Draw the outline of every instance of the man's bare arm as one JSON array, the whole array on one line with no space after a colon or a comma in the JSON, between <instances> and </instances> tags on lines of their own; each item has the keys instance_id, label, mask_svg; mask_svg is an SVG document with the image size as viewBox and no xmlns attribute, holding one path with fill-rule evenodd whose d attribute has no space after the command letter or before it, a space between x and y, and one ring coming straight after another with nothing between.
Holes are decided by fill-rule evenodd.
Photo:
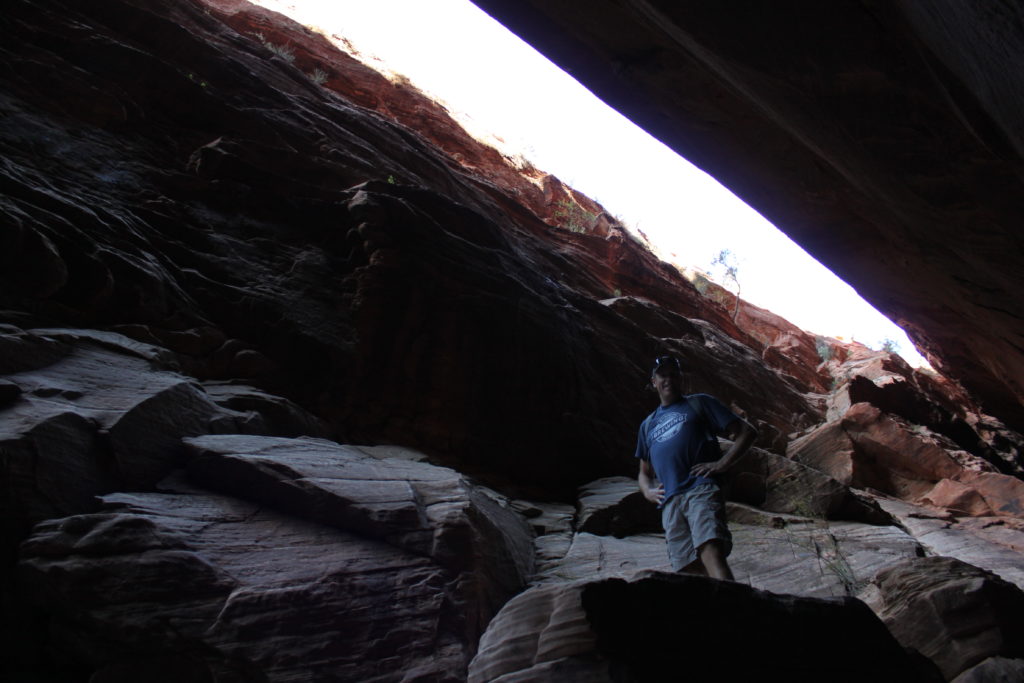
<instances>
[{"instance_id":1,"label":"man's bare arm","mask_svg":"<svg viewBox=\"0 0 1024 683\"><path fill-rule=\"evenodd\" d=\"M663 501L665 492L662 484L655 486L656 476L649 461L641 459L638 477L638 481L640 489L645 498L651 502L660 505Z\"/></svg>"},{"instance_id":2,"label":"man's bare arm","mask_svg":"<svg viewBox=\"0 0 1024 683\"><path fill-rule=\"evenodd\" d=\"M729 449L719 460L695 465L691 468L691 473L707 477L726 472L744 455L757 438L758 431L744 419L738 419L729 425L729 433L733 440L733 444Z\"/></svg>"}]
</instances>

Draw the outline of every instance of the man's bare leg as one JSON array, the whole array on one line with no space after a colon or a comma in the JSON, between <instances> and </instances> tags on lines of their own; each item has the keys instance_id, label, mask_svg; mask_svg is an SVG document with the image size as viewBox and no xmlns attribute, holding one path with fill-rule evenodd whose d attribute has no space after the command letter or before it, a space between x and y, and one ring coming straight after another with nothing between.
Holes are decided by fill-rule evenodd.
<instances>
[{"instance_id":1,"label":"man's bare leg","mask_svg":"<svg viewBox=\"0 0 1024 683\"><path fill-rule=\"evenodd\" d=\"M714 578L726 580L735 580L732 572L728 564L720 541L713 539L703 544L698 550L699 558L708 575ZM689 567L683 569L686 571Z\"/></svg>"}]
</instances>

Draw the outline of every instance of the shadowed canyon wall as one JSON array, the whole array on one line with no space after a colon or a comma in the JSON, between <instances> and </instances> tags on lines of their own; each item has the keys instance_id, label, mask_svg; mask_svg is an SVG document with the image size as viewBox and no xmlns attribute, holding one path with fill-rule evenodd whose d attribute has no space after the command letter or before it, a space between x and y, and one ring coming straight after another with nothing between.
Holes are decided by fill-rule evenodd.
<instances>
[{"instance_id":1,"label":"shadowed canyon wall","mask_svg":"<svg viewBox=\"0 0 1024 683\"><path fill-rule=\"evenodd\" d=\"M1024 149L1024 11L1017 3L900 2L760 3L741 0L712 3L659 1L611 2L476 0L476 4L525 39L613 107L729 187L903 328L936 368L958 379L982 401L986 410L1020 430L1024 425L1024 349L1020 223L1024 208L1021 168Z\"/></svg>"},{"instance_id":2,"label":"shadowed canyon wall","mask_svg":"<svg viewBox=\"0 0 1024 683\"><path fill-rule=\"evenodd\" d=\"M729 622L772 623L773 635L750 661L790 680L935 680L1024 672L1024 639L1013 617L1024 599L1023 438L989 399L947 377L912 370L896 356L808 334L769 312L734 299L713 285L696 287L589 199L550 176L473 140L437 105L401 79L388 80L310 29L240 0L110 0L100 3L14 0L0 17L0 433L3 675L35 681L664 680L673 662L635 657L634 643L657 638L679 604L695 605L701 647L719 660L732 657ZM646 384L651 360L666 351L684 359L690 391L713 393L760 429L759 442L726 480L737 583L669 575L656 512L636 491L635 428L657 400ZM794 670L787 642L819 652ZM729 675L753 677L738 659Z\"/></svg>"}]
</instances>

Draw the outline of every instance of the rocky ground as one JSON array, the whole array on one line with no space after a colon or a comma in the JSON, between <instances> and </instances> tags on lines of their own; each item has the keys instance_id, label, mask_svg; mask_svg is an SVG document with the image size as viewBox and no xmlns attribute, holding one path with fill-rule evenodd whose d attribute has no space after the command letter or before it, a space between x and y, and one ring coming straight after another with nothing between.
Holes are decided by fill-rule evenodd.
<instances>
[{"instance_id":1,"label":"rocky ground","mask_svg":"<svg viewBox=\"0 0 1024 683\"><path fill-rule=\"evenodd\" d=\"M1024 527L1021 439L948 379L912 370L895 356L809 335L748 305L737 318L595 209L589 231L561 228L553 206L570 193L556 179L518 172L461 134L425 100L415 129L416 92L400 90L308 30L239 2L118 0L94 6L15 1L0 22L0 111L3 288L0 308L0 453L5 485L2 510L4 673L25 681L664 680L682 649L720 666L692 677L772 675L798 680L1013 680L1023 675ZM735 584L669 574L656 513L635 490L635 427L656 400L644 387L650 359L666 351L685 359L692 390L714 393L760 428L761 440L727 479ZM288 61L265 44L302 45ZM308 78L315 67L330 74L325 84Z\"/></svg>"}]
</instances>

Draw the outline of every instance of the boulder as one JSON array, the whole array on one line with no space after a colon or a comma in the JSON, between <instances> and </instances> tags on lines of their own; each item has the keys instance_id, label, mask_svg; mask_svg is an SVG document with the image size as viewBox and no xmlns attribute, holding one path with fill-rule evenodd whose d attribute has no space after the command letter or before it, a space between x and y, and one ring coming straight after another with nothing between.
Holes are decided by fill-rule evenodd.
<instances>
[{"instance_id":1,"label":"boulder","mask_svg":"<svg viewBox=\"0 0 1024 683\"><path fill-rule=\"evenodd\" d=\"M878 408L866 403L857 403L847 410L842 419L842 426L855 445L862 467L854 467L858 475L851 483L860 488L871 487L910 500L915 500L929 490L938 479L955 477L963 468L942 444L916 431L903 420L881 412Z\"/></svg>"},{"instance_id":2,"label":"boulder","mask_svg":"<svg viewBox=\"0 0 1024 683\"><path fill-rule=\"evenodd\" d=\"M532 568L531 535L523 520L494 494L475 487L453 472L406 458L376 457L321 440L238 437L203 437L189 441L196 452L191 477L240 494L236 497L222 495L173 478L162 483L165 493L109 494L99 512L40 523L22 547L18 581L32 602L48 613L58 635L52 645L73 653L103 681L143 680L158 675L169 659L215 680L396 680L403 675L432 680L461 680L483 628L501 605L523 586Z\"/></svg>"},{"instance_id":3,"label":"boulder","mask_svg":"<svg viewBox=\"0 0 1024 683\"><path fill-rule=\"evenodd\" d=\"M24 545L19 570L20 588L48 614L55 633L50 643L102 681L125 682L158 678L169 660L201 673L194 680L287 680L298 675L319 679L364 680L395 675L402 668L456 681L470 654L464 637L457 577L424 557L338 529L286 516L260 506L212 494L119 494L104 499L114 510L44 522Z\"/></svg>"},{"instance_id":4,"label":"boulder","mask_svg":"<svg viewBox=\"0 0 1024 683\"><path fill-rule=\"evenodd\" d=\"M872 580L879 592L872 598L872 607L903 646L917 650L936 663L946 680L952 680L966 670L991 657L1024 658L1024 622L1019 618L1024 609L1024 591L991 573L949 557L912 558L882 571Z\"/></svg>"},{"instance_id":5,"label":"boulder","mask_svg":"<svg viewBox=\"0 0 1024 683\"><path fill-rule=\"evenodd\" d=\"M791 441L787 449L789 458L832 476L845 485L878 490L910 501L945 508L958 515L1019 517L1024 503L1024 482L1013 476L995 472L993 465L956 447L950 440L919 425L913 425L901 418L885 413L868 403L857 403L849 408L841 419L828 422Z\"/></svg>"},{"instance_id":6,"label":"boulder","mask_svg":"<svg viewBox=\"0 0 1024 683\"><path fill-rule=\"evenodd\" d=\"M776 595L736 583L688 575L651 572L626 580L617 578L535 586L511 600L491 623L470 666L469 681L579 680L584 681L636 680L641 681L676 680L682 666L688 666L687 680L759 680L769 672L773 678L798 681L931 680L926 669L923 673L861 601L849 598L823 599ZM799 655L794 655L791 644L800 643Z\"/></svg>"},{"instance_id":7,"label":"boulder","mask_svg":"<svg viewBox=\"0 0 1024 683\"><path fill-rule=\"evenodd\" d=\"M759 507L767 511L836 519L879 521L877 512L866 505L843 484L827 474L798 462L755 447L751 449L730 471L724 478L724 489L727 499Z\"/></svg>"},{"instance_id":8,"label":"boulder","mask_svg":"<svg viewBox=\"0 0 1024 683\"><path fill-rule=\"evenodd\" d=\"M533 570L532 532L522 517L503 497L473 484L453 470L386 453L376 457L364 450L309 437L293 439L237 435L213 435L186 439L192 454L187 469L190 479L207 488L272 507L299 517L334 526L371 538L379 538L406 551L428 557L450 570L467 572L464 582L476 585L480 596L465 616L473 624L485 623L509 595L520 589Z\"/></svg>"},{"instance_id":9,"label":"boulder","mask_svg":"<svg viewBox=\"0 0 1024 683\"><path fill-rule=\"evenodd\" d=\"M947 509L953 514L975 516L988 516L993 514L990 506L983 496L974 488L958 481L951 479L942 479L929 491L919 499L924 504Z\"/></svg>"},{"instance_id":10,"label":"boulder","mask_svg":"<svg viewBox=\"0 0 1024 683\"><path fill-rule=\"evenodd\" d=\"M0 504L4 552L8 555L34 522L91 510L95 508L94 496L111 491L150 489L173 469L183 466L186 452L180 438L212 432L264 433L269 429L317 434L323 431L318 421L299 407L249 387L213 385L211 395L201 383L177 373L173 354L162 348L137 342L116 333L93 330L46 329L24 330L8 327L0 340L8 382L19 389L14 399L0 414L0 441L6 454L3 463L10 493Z\"/></svg>"},{"instance_id":11,"label":"boulder","mask_svg":"<svg viewBox=\"0 0 1024 683\"><path fill-rule=\"evenodd\" d=\"M786 456L793 460L830 476L846 486L850 486L859 479L859 473L854 472L856 460L853 441L844 429L841 420L836 419L822 424L793 440L787 445Z\"/></svg>"},{"instance_id":12,"label":"boulder","mask_svg":"<svg viewBox=\"0 0 1024 683\"><path fill-rule=\"evenodd\" d=\"M660 512L657 507L644 498L638 487L636 478L615 477L601 479L590 483L581 488L578 500L577 531L600 535L611 535L622 537L641 533L658 532L662 530Z\"/></svg>"},{"instance_id":13,"label":"boulder","mask_svg":"<svg viewBox=\"0 0 1024 683\"><path fill-rule=\"evenodd\" d=\"M985 503L993 515L1010 517L1019 519L1024 517L1024 482L1019 478L999 473L965 470L956 476L956 483L976 493Z\"/></svg>"}]
</instances>

